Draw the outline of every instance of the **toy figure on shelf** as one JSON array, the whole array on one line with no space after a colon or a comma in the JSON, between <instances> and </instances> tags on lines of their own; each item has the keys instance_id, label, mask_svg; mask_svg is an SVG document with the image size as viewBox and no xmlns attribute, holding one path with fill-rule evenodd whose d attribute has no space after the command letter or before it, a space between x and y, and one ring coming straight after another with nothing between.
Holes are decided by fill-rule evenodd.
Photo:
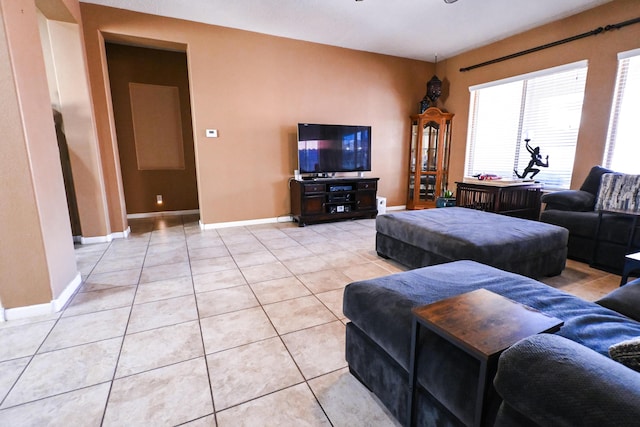
<instances>
[{"instance_id":1,"label":"toy figure on shelf","mask_svg":"<svg viewBox=\"0 0 640 427\"><path fill-rule=\"evenodd\" d=\"M542 162L542 157L540 154L540 147L532 148L529 143L530 139L528 138L525 139L527 151L531 154L531 159L521 175L514 168L514 172L518 178L522 179L526 179L526 175L531 172L531 179L533 179L541 170L533 166L548 167L549 165L548 161L549 157L547 154L546 158L546 162Z\"/></svg>"}]
</instances>

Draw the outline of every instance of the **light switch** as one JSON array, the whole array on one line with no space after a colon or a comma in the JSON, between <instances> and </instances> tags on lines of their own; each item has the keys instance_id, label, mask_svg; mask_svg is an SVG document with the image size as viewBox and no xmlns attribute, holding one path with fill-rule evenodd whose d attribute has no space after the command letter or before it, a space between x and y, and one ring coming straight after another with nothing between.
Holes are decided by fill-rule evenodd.
<instances>
[{"instance_id":1,"label":"light switch","mask_svg":"<svg viewBox=\"0 0 640 427\"><path fill-rule=\"evenodd\" d=\"M218 137L218 133L217 129L206 129L206 137L211 138L216 138Z\"/></svg>"}]
</instances>

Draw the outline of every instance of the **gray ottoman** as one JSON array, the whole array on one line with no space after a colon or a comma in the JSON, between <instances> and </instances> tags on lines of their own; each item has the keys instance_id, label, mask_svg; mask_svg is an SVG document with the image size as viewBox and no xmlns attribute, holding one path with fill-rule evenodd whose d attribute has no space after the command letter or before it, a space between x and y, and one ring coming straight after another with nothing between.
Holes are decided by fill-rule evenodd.
<instances>
[{"instance_id":1,"label":"gray ottoman","mask_svg":"<svg viewBox=\"0 0 640 427\"><path fill-rule=\"evenodd\" d=\"M459 207L398 212L378 216L376 220L376 249L379 255L399 262L411 268L417 268L459 260L472 260L504 270L535 278L560 274L565 266L567 251L568 229L544 223Z\"/></svg>"}]
</instances>

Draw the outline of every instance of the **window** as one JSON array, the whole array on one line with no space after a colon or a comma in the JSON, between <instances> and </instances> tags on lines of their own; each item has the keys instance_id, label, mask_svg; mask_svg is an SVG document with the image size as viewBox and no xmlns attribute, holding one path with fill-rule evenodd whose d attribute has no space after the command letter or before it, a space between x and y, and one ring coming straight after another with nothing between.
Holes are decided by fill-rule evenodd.
<instances>
[{"instance_id":1,"label":"window","mask_svg":"<svg viewBox=\"0 0 640 427\"><path fill-rule=\"evenodd\" d=\"M466 176L487 173L497 174L506 179L516 179L515 170L522 174L532 157L525 145L525 138L529 138L532 148L539 147L543 163L549 155L549 167L537 167L541 171L534 177L552 188L569 188L582 109L587 70L587 61L580 62L486 84L471 87L471 105L465 171Z\"/></svg>"},{"instance_id":2,"label":"window","mask_svg":"<svg viewBox=\"0 0 640 427\"><path fill-rule=\"evenodd\" d=\"M640 49L618 54L618 69L613 106L610 119L605 152L604 166L619 172L632 173L640 173L638 163L638 150L637 121L640 114L640 65Z\"/></svg>"}]
</instances>

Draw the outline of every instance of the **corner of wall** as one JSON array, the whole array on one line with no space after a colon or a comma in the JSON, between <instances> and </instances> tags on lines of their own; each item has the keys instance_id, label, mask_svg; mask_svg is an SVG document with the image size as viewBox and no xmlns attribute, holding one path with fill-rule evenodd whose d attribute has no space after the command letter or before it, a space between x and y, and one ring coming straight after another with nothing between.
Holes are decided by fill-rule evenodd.
<instances>
[{"instance_id":1,"label":"corner of wall","mask_svg":"<svg viewBox=\"0 0 640 427\"><path fill-rule=\"evenodd\" d=\"M23 319L37 316L41 316L59 312L68 302L82 283L81 273L77 273L75 277L65 288L58 298L53 299L50 303L39 304L21 307L7 309L0 307L0 322Z\"/></svg>"}]
</instances>

